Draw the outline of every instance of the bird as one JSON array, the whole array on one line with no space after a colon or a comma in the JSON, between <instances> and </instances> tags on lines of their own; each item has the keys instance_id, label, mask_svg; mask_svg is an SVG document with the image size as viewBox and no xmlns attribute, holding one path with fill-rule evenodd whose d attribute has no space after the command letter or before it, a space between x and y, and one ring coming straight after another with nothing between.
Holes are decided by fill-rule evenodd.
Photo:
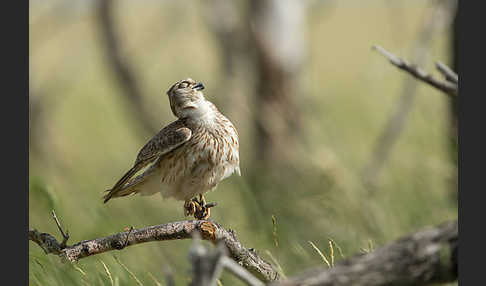
<instances>
[{"instance_id":1,"label":"bird","mask_svg":"<svg viewBox=\"0 0 486 286\"><path fill-rule=\"evenodd\" d=\"M218 183L235 173L241 176L239 154L239 146L238 133L232 122L220 112L214 104L206 99L202 91L205 87L202 82L197 82L189 77L173 84L167 92L171 110L173 114L177 119L163 128L155 135L140 149L133 165L114 185L103 197L105 204L111 199L136 194L146 196L161 193L163 198L174 198L179 201L184 201L184 216L193 216L197 219L208 219L210 215L210 209L215 203L206 204L204 193L215 189Z\"/></svg>"}]
</instances>

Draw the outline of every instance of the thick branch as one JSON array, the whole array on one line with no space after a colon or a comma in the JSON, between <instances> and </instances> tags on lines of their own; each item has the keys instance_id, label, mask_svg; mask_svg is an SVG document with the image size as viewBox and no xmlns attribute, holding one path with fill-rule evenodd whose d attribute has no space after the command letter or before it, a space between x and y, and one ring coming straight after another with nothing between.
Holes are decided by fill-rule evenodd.
<instances>
[{"instance_id":1,"label":"thick branch","mask_svg":"<svg viewBox=\"0 0 486 286\"><path fill-rule=\"evenodd\" d=\"M406 61L394 55L383 48L379 46L373 46L374 50L375 49L383 55L394 65L400 69L407 72L416 78L422 81L451 96L456 96L458 92L458 85L452 82L444 80L444 81L435 78L419 67L409 63Z\"/></svg>"},{"instance_id":2,"label":"thick branch","mask_svg":"<svg viewBox=\"0 0 486 286\"><path fill-rule=\"evenodd\" d=\"M278 279L278 274L270 264L259 257L254 250L243 247L237 238L235 232L231 230L228 231L218 224L214 222L202 220L189 220L187 221L175 222L138 229L133 230L91 240L85 240L70 246L62 247L52 235L45 233L40 233L34 229L29 231L29 239L37 243L47 254L52 253L60 256L72 262L77 261L82 258L114 250L120 250L127 246L153 241L159 241L191 238L194 231L199 231L203 239L215 242L222 241L229 251L230 255L234 260L259 278L265 281L270 281Z\"/></svg>"},{"instance_id":3,"label":"thick branch","mask_svg":"<svg viewBox=\"0 0 486 286\"><path fill-rule=\"evenodd\" d=\"M377 249L371 253L358 255L337 263L333 268L321 267L308 271L291 279L270 284L274 286L307 285L353 285L357 286L402 285L423 285L435 283L451 282L457 280L458 225L456 220L433 228L429 228L402 238L386 246Z\"/></svg>"}]
</instances>

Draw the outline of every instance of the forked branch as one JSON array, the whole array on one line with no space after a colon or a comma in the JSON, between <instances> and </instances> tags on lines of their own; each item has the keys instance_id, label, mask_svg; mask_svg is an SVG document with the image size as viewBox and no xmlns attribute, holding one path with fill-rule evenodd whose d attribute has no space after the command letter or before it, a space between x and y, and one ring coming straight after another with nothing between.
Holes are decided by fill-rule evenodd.
<instances>
[{"instance_id":1,"label":"forked branch","mask_svg":"<svg viewBox=\"0 0 486 286\"><path fill-rule=\"evenodd\" d=\"M192 263L193 273L193 278L189 286L211 286L215 285L225 267L228 270L238 278L250 286L264 286L264 284L241 266L233 260L227 257L228 252L227 249L222 242L218 243L217 247L210 249L203 246L200 241L197 231L193 237L193 245L189 253L189 256Z\"/></svg>"},{"instance_id":2,"label":"forked branch","mask_svg":"<svg viewBox=\"0 0 486 286\"><path fill-rule=\"evenodd\" d=\"M379 52L384 56L395 66L402 70L407 72L416 78L428 84L445 93L450 96L456 96L458 92L458 79L457 75L451 70L443 64L437 64L437 67L440 72L446 75L446 80L439 80L435 78L431 75L419 67L412 64L394 55L383 48L376 45L372 47Z\"/></svg>"},{"instance_id":3,"label":"forked branch","mask_svg":"<svg viewBox=\"0 0 486 286\"><path fill-rule=\"evenodd\" d=\"M272 281L278 279L278 274L270 264L262 259L254 250L243 247L233 230L228 231L218 224L214 222L206 220L188 220L186 221L174 222L117 233L109 236L89 240L85 240L69 246L61 245L52 235L45 233L41 233L34 229L29 230L29 239L39 245L47 254L52 253L73 262L86 257L114 250L120 250L128 246L153 241L160 241L182 239L191 239L194 232L199 232L202 239L216 243L220 241L225 245L232 259L263 281Z\"/></svg>"},{"instance_id":4,"label":"forked branch","mask_svg":"<svg viewBox=\"0 0 486 286\"><path fill-rule=\"evenodd\" d=\"M132 230L92 240L85 240L70 246L62 247L52 235L29 229L29 239L37 243L47 253L53 253L73 262L82 258L112 250L119 250L131 245L152 241L173 240L200 237L219 245L215 250L209 251L195 241L190 255L194 271L192 285L197 286L213 285L214 281L219 277L223 268L228 269L235 275L249 285L261 286L260 279L275 286L304 285L360 285L364 286L381 285L426 285L431 283L450 282L457 280L458 226L457 221L453 221L417 232L399 239L368 254L358 254L337 263L332 268L322 267L309 270L288 280L276 281L279 277L271 265L262 259L252 250L243 247L232 230L228 231L216 223L204 220L188 220ZM228 259L224 253L228 253L232 260Z\"/></svg>"}]
</instances>

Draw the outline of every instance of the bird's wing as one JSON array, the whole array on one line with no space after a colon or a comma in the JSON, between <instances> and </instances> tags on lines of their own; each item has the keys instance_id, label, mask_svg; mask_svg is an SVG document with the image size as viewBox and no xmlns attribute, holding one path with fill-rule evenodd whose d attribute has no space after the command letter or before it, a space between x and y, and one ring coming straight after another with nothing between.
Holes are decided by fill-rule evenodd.
<instances>
[{"instance_id":1,"label":"bird's wing","mask_svg":"<svg viewBox=\"0 0 486 286\"><path fill-rule=\"evenodd\" d=\"M104 204L119 191L132 176L158 158L180 146L186 142L191 138L192 132L190 129L182 125L180 121L176 121L164 128L147 143L139 152L133 167L123 175L113 187L112 189L106 191L109 192L104 197Z\"/></svg>"},{"instance_id":2,"label":"bird's wing","mask_svg":"<svg viewBox=\"0 0 486 286\"><path fill-rule=\"evenodd\" d=\"M192 132L191 130L183 125L178 121L177 121L162 129L159 133L152 138L146 145L142 147L137 156L134 166L140 163L146 162L147 160L152 161L156 159L156 158L169 152L180 146L191 138Z\"/></svg>"}]
</instances>

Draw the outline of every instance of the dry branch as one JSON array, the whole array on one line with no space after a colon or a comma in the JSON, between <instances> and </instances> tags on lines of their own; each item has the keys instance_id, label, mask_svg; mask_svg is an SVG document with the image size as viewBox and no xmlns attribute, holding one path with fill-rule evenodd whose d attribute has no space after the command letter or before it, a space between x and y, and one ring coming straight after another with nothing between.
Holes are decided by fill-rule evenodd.
<instances>
[{"instance_id":1,"label":"dry branch","mask_svg":"<svg viewBox=\"0 0 486 286\"><path fill-rule=\"evenodd\" d=\"M456 84L458 84L458 76L454 71L444 64L440 62L436 62L436 68L445 76L446 80L450 81Z\"/></svg>"},{"instance_id":2,"label":"dry branch","mask_svg":"<svg viewBox=\"0 0 486 286\"><path fill-rule=\"evenodd\" d=\"M418 82L414 77L407 77L404 83L402 94L397 102L396 109L387 122L383 130L379 135L376 143L373 149L371 159L366 165L363 172L363 177L365 185L369 188L370 193L374 192L379 185L380 174L390 154L393 147L404 129L406 122L413 107L417 93L416 93ZM436 34L435 32L440 25L445 26L452 17L454 11L451 1L431 1L430 12L426 13L423 26L420 33L412 55L412 60L416 66L424 65L428 56L428 52L433 39Z\"/></svg>"},{"instance_id":3,"label":"dry branch","mask_svg":"<svg viewBox=\"0 0 486 286\"><path fill-rule=\"evenodd\" d=\"M46 253L53 253L73 262L82 258L144 242L192 238L199 235L204 239L220 245L216 251L209 252L196 243L191 250L191 258L194 269L193 285L209 285L219 277L223 268L226 268L249 285L262 285L253 275L273 286L306 285L361 285L365 286L378 285L426 285L432 283L450 282L457 280L458 225L456 221L445 223L437 227L426 229L407 236L367 254L360 254L336 263L333 268L321 267L309 270L302 274L284 281L277 281L278 275L271 265L263 260L252 250L244 248L231 230L227 231L218 224L210 221L198 220L189 220L142 228L92 240L86 240L64 248L54 237L46 233L40 233L36 230L29 230L29 239L37 243ZM226 250L233 260L229 260L225 255ZM204 276L208 279L199 279Z\"/></svg>"},{"instance_id":4,"label":"dry branch","mask_svg":"<svg viewBox=\"0 0 486 286\"><path fill-rule=\"evenodd\" d=\"M29 240L36 242L47 254L52 253L73 262L86 257L114 250L120 250L128 246L151 241L160 241L192 238L193 233L199 232L202 238L215 243L221 241L227 248L232 259L263 281L272 281L278 279L278 274L270 264L262 259L253 249L248 249L242 246L233 230L228 231L215 222L203 220L186 220L188 221L173 222L165 224L136 229L90 240L85 240L69 246L63 247L52 235L45 233L41 233L34 229L29 230Z\"/></svg>"},{"instance_id":5,"label":"dry branch","mask_svg":"<svg viewBox=\"0 0 486 286\"><path fill-rule=\"evenodd\" d=\"M379 46L374 46L372 47L383 55L394 65L400 69L407 72L416 78L422 81L451 96L456 96L458 92L458 84L450 81L444 80L439 80L435 78L419 67L409 63L406 61L394 55L383 48ZM444 71L438 67L441 72ZM445 67L443 64L441 67Z\"/></svg>"},{"instance_id":6,"label":"dry branch","mask_svg":"<svg viewBox=\"0 0 486 286\"><path fill-rule=\"evenodd\" d=\"M63 238L62 242L60 244L60 248L65 248L67 244L68 238L69 240L69 234L67 230L65 233L58 219L54 210L51 211L54 220Z\"/></svg>"},{"instance_id":7,"label":"dry branch","mask_svg":"<svg viewBox=\"0 0 486 286\"><path fill-rule=\"evenodd\" d=\"M225 254L220 245L218 245L218 248L214 250L209 250L202 245L199 240L199 236L195 234L193 246L190 248L189 257L192 263L192 267L193 277L192 281L188 286L211 286L216 285L216 281L220 276L223 270L223 266L220 261Z\"/></svg>"},{"instance_id":8,"label":"dry branch","mask_svg":"<svg viewBox=\"0 0 486 286\"><path fill-rule=\"evenodd\" d=\"M318 285L326 286L351 285L360 286L401 285L424 285L435 283L451 282L457 280L458 221L452 221L433 228L428 228L397 240L368 254L357 255L339 262L332 268L323 267L315 268L288 280L270 283L271 286Z\"/></svg>"},{"instance_id":9,"label":"dry branch","mask_svg":"<svg viewBox=\"0 0 486 286\"><path fill-rule=\"evenodd\" d=\"M190 257L193 267L193 278L190 286L210 286L215 285L221 274L223 269L226 268L238 278L250 286L264 286L264 284L236 262L227 257L227 250L223 243L219 242L216 248L212 249L208 249L201 244L199 238L198 233L195 233L193 246L191 248L190 253Z\"/></svg>"},{"instance_id":10,"label":"dry branch","mask_svg":"<svg viewBox=\"0 0 486 286\"><path fill-rule=\"evenodd\" d=\"M256 278L234 261L225 256L221 258L221 265L222 263L223 267L227 269L234 274L234 275L247 284L253 286L263 286L263 283Z\"/></svg>"}]
</instances>

